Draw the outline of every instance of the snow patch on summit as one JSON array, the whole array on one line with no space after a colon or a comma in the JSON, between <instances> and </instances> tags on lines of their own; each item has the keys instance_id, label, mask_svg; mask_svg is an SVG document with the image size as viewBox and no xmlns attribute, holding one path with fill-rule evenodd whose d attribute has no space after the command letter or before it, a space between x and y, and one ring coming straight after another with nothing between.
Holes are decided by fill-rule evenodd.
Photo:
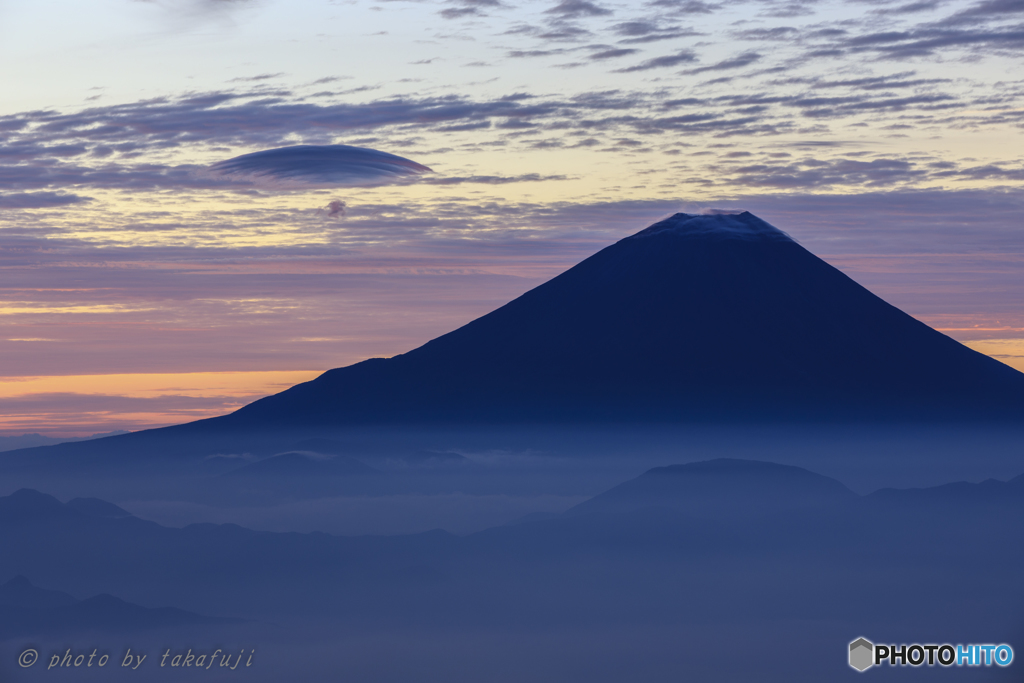
<instances>
[{"instance_id":1,"label":"snow patch on summit","mask_svg":"<svg viewBox=\"0 0 1024 683\"><path fill-rule=\"evenodd\" d=\"M649 227L627 239L648 237L668 233L689 237L770 241L794 241L789 235L748 212L744 212L736 214L719 213L698 215L678 213Z\"/></svg>"}]
</instances>

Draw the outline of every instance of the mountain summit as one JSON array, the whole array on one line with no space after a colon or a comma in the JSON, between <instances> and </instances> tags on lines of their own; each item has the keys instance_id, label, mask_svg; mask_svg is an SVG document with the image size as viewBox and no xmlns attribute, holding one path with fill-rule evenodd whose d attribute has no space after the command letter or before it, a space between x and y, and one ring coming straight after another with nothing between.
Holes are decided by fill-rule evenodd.
<instances>
[{"instance_id":1,"label":"mountain summit","mask_svg":"<svg viewBox=\"0 0 1024 683\"><path fill-rule=\"evenodd\" d=\"M667 233L697 239L719 239L793 242L792 238L782 231L748 212L744 212L737 214L725 213L705 215L694 215L679 213L657 223L626 239L639 239L663 235Z\"/></svg>"},{"instance_id":2,"label":"mountain summit","mask_svg":"<svg viewBox=\"0 0 1024 683\"><path fill-rule=\"evenodd\" d=\"M336 370L207 423L228 427L253 427L395 423L635 420L671 421L749 417L916 416L998 412L1013 414L1024 404L1024 375L949 338L891 306L796 243L787 234L746 212L738 214L704 215L677 214L616 243L493 312L405 354L386 359L372 359Z\"/></svg>"}]
</instances>

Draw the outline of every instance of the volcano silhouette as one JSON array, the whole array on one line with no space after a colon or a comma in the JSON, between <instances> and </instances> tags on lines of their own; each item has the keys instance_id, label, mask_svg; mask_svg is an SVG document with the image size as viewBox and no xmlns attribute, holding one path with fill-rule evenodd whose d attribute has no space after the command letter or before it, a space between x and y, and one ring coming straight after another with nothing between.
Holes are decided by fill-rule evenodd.
<instances>
[{"instance_id":1,"label":"volcano silhouette","mask_svg":"<svg viewBox=\"0 0 1024 683\"><path fill-rule=\"evenodd\" d=\"M949 338L890 305L800 246L791 237L746 211L736 215L677 214L604 249L574 267L489 314L405 354L328 371L316 379L249 405L231 415L209 421L223 427L438 422L600 420L684 420L697 417L860 414L925 416L939 411L1017 412L1024 402L1024 375Z\"/></svg>"}]
</instances>

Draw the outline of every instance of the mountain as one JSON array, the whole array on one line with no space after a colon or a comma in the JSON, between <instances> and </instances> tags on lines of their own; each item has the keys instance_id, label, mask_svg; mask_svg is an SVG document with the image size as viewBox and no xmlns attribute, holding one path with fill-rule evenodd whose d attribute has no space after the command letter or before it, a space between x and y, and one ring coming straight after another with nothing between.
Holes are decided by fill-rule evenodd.
<instances>
[{"instance_id":1,"label":"mountain","mask_svg":"<svg viewBox=\"0 0 1024 683\"><path fill-rule=\"evenodd\" d=\"M25 576L19 575L0 586L0 607L6 608L47 610L70 606L78 602L75 598L68 594L60 591L45 589L35 586Z\"/></svg>"},{"instance_id":2,"label":"mountain","mask_svg":"<svg viewBox=\"0 0 1024 683\"><path fill-rule=\"evenodd\" d=\"M838 482L806 470L757 461L715 460L653 469L592 499L594 508L460 536L437 532L391 537L259 532L228 524L169 528L136 518L85 514L42 493L25 491L0 499L0 509L21 511L0 518L0 576L27 575L80 596L114 592L135 603L176 606L191 613L148 609L103 595L83 601L17 579L0 588L0 645L30 643L42 633L57 649L95 640L90 631L130 632L132 646L142 650L146 628L168 629L150 648L150 656L179 641L183 647L219 647L242 627L223 627L206 645L197 635L197 625L220 622L198 614L232 614L251 619L249 636L263 659L246 674L247 680L271 683L286 673L300 680L333 680L340 651L350 680L445 680L622 681L648 662L642 681L697 680L807 682L853 680L842 646L862 633L881 642L916 642L932 633L952 642L970 642L971 633L991 633L992 642L1017 642L1024 599L1024 546L1009 541L1024 534L1024 505L991 508L985 500L997 481L857 497ZM960 497L959 490L973 491L958 508L938 517L929 499ZM525 660L534 663L513 676L487 677L497 661L506 668ZM807 644L807 656L765 658L796 642ZM479 649L480 665L465 676L467 643ZM1024 503L1024 486L1001 482L1008 496ZM1005 680L993 666L969 680ZM392 677L380 674L400 661L414 662ZM608 666L601 657L610 650L622 665ZM334 673L314 669L326 656ZM735 514L714 514L716 501ZM708 649L722 637L728 649ZM10 680L30 680L11 668Z\"/></svg>"},{"instance_id":3,"label":"mountain","mask_svg":"<svg viewBox=\"0 0 1024 683\"><path fill-rule=\"evenodd\" d=\"M47 634L52 635L73 633L85 631L132 632L149 629L210 624L239 624L242 620L205 616L170 607L148 608L127 602L108 594L102 594L80 601L68 594L35 586L24 576L19 575L0 586L0 639Z\"/></svg>"},{"instance_id":4,"label":"mountain","mask_svg":"<svg viewBox=\"0 0 1024 683\"><path fill-rule=\"evenodd\" d=\"M221 623L219 619L199 615L212 611L227 614L252 613L252 606L267 604L287 610L291 608L275 596L302 596L308 607L322 604L326 590L348 594L347 582L408 581L436 554L448 551L457 538L440 531L405 536L339 537L321 533L279 533L251 530L232 524L194 524L181 528L167 527L132 516L118 517L86 513L39 491L24 489L0 499L0 576L33 576L41 583L64 586L74 594L96 596L87 600L70 602L42 594L25 579L16 579L0 590L0 639L19 628L43 630L100 628L109 630L190 623ZM188 614L167 608L144 608L123 599L190 610Z\"/></svg>"},{"instance_id":5,"label":"mountain","mask_svg":"<svg viewBox=\"0 0 1024 683\"><path fill-rule=\"evenodd\" d=\"M761 514L767 511L808 509L848 502L856 498L855 494L838 481L801 468L760 461L721 458L712 460L650 469L639 477L621 484L570 509L566 515L597 514L615 514L651 508L657 508L699 515L728 515Z\"/></svg>"},{"instance_id":6,"label":"mountain","mask_svg":"<svg viewBox=\"0 0 1024 683\"><path fill-rule=\"evenodd\" d=\"M338 369L220 417L81 443L46 447L46 454L66 458L66 468L79 467L90 454L134 463L140 451L156 456L189 453L206 456L211 470L238 454L268 456L288 450L350 455L340 441L295 448L296 440L351 427L435 426L611 423L628 424L810 420L923 420L996 419L1019 423L1024 412L1024 374L958 343L890 305L762 220L747 212L735 215L674 215L604 249L565 272L494 311L403 355L368 360ZM4 459L7 471L38 467L38 452L21 450Z\"/></svg>"},{"instance_id":7,"label":"mountain","mask_svg":"<svg viewBox=\"0 0 1024 683\"><path fill-rule=\"evenodd\" d=\"M611 246L493 312L405 354L386 359L373 359L335 370L210 422L208 428L427 422L620 421L681 421L704 417L875 415L924 416L934 411L975 412L1004 408L1018 414L1024 403L1024 374L967 348L891 306L760 219L747 212L736 215L677 214Z\"/></svg>"},{"instance_id":8,"label":"mountain","mask_svg":"<svg viewBox=\"0 0 1024 683\"><path fill-rule=\"evenodd\" d=\"M1008 482L990 479L978 483L956 482L930 488L899 489L883 488L868 496L875 508L887 510L915 510L934 519L957 516L961 520L980 513L996 518L1000 517L1007 518L1011 517L1024 518L1024 474Z\"/></svg>"},{"instance_id":9,"label":"mountain","mask_svg":"<svg viewBox=\"0 0 1024 683\"><path fill-rule=\"evenodd\" d=\"M0 452L71 442L78 442L129 433L121 430L111 432L94 434L86 437L68 437L58 438L46 436L36 433L27 433L19 435L5 436L0 436Z\"/></svg>"},{"instance_id":10,"label":"mountain","mask_svg":"<svg viewBox=\"0 0 1024 683\"><path fill-rule=\"evenodd\" d=\"M63 503L52 496L30 489L20 489L5 497L0 497L0 523L11 523L15 524L29 521L36 522L40 520L64 519L85 514Z\"/></svg>"},{"instance_id":11,"label":"mountain","mask_svg":"<svg viewBox=\"0 0 1024 683\"><path fill-rule=\"evenodd\" d=\"M95 498L75 498L67 501L66 506L71 509L86 515L99 517L116 518L131 517L131 513L112 503Z\"/></svg>"}]
</instances>

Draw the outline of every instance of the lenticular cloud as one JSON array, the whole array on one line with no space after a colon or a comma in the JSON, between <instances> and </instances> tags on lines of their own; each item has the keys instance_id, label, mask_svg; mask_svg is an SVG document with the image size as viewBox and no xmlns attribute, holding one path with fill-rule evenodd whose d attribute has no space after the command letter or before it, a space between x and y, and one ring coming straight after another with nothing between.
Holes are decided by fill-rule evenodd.
<instances>
[{"instance_id":1,"label":"lenticular cloud","mask_svg":"<svg viewBox=\"0 0 1024 683\"><path fill-rule=\"evenodd\" d=\"M300 145L267 150L243 155L214 164L210 169L219 175L246 176L257 182L266 182L271 184L313 186L360 185L385 183L431 171L428 167L402 157L372 149L343 145Z\"/></svg>"}]
</instances>

